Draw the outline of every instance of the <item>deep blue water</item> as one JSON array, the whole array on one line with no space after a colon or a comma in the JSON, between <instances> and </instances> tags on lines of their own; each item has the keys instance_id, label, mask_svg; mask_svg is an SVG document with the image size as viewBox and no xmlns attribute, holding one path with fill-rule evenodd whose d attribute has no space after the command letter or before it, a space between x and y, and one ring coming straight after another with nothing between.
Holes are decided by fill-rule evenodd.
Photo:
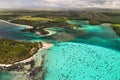
<instances>
[{"instance_id":1,"label":"deep blue water","mask_svg":"<svg viewBox=\"0 0 120 80\"><path fill-rule=\"evenodd\" d=\"M10 24L4 22L0 22L0 38L10 39L17 40L24 40L31 41L44 39L44 38L36 35L36 34L28 32L22 32L21 30L27 27L24 27L26 26L20 25L18 26Z\"/></svg>"}]
</instances>

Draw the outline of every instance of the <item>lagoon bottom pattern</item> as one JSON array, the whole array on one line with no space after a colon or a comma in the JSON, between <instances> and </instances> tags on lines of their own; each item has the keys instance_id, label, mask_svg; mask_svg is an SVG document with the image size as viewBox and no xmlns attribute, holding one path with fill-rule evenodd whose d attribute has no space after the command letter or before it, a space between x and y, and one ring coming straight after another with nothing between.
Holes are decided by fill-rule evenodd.
<instances>
[{"instance_id":1,"label":"lagoon bottom pattern","mask_svg":"<svg viewBox=\"0 0 120 80\"><path fill-rule=\"evenodd\" d=\"M120 80L120 53L119 51L106 48L97 46L87 45L89 44L75 43L69 42L66 42L62 43L58 43L53 46L48 52L46 55L46 59L45 68L46 71L45 80Z\"/></svg>"}]
</instances>

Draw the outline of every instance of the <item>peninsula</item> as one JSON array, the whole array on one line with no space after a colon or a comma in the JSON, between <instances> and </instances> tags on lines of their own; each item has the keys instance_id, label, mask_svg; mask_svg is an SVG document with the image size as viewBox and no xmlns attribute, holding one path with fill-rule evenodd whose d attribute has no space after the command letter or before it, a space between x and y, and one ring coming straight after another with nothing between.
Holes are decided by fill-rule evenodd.
<instances>
[{"instance_id":1,"label":"peninsula","mask_svg":"<svg viewBox=\"0 0 120 80\"><path fill-rule=\"evenodd\" d=\"M40 42L36 43L38 42L33 42L35 43L31 42L17 41L13 40L1 39L0 42L0 64L13 64L13 63L21 61L26 59L32 56L41 48L42 48L42 43Z\"/></svg>"}]
</instances>

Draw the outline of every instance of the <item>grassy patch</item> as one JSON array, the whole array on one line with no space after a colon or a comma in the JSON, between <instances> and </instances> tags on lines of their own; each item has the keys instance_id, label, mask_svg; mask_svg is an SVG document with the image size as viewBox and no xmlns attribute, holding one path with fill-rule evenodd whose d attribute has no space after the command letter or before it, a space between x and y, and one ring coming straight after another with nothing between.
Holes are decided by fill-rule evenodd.
<instances>
[{"instance_id":1,"label":"grassy patch","mask_svg":"<svg viewBox=\"0 0 120 80\"><path fill-rule=\"evenodd\" d=\"M19 19L27 20L36 21L49 21L51 19L47 18L35 17L27 16L23 16L18 18Z\"/></svg>"},{"instance_id":2,"label":"grassy patch","mask_svg":"<svg viewBox=\"0 0 120 80\"><path fill-rule=\"evenodd\" d=\"M17 19L20 19L24 20L37 21L64 21L68 19L65 17L58 18L54 17L48 17L46 18L42 17L38 17L26 16L22 16Z\"/></svg>"},{"instance_id":3,"label":"grassy patch","mask_svg":"<svg viewBox=\"0 0 120 80\"><path fill-rule=\"evenodd\" d=\"M115 27L120 27L120 24L113 24L110 26Z\"/></svg>"}]
</instances>

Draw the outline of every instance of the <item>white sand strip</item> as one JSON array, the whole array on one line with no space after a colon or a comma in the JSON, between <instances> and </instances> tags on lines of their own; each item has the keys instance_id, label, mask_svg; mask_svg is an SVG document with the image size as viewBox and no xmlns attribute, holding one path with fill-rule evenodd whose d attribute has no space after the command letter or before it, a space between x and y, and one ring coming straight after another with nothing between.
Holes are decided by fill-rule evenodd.
<instances>
[{"instance_id":1,"label":"white sand strip","mask_svg":"<svg viewBox=\"0 0 120 80\"><path fill-rule=\"evenodd\" d=\"M0 20L2 22L3 22L14 25L19 26L25 26L27 28L33 28L33 26L25 25L20 24L12 23L9 22L4 20Z\"/></svg>"}]
</instances>

